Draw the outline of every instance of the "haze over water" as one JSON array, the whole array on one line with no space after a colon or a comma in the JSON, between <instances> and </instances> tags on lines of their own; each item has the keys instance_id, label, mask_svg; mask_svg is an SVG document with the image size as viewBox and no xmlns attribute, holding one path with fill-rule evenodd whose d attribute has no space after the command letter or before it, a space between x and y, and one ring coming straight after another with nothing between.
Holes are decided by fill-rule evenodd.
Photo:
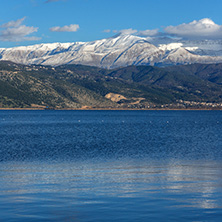
<instances>
[{"instance_id":1,"label":"haze over water","mask_svg":"<svg viewBox=\"0 0 222 222\"><path fill-rule=\"evenodd\" d=\"M222 122L222 111L216 111L0 111L0 137L1 141L0 158L0 221L222 221L222 140L221 136Z\"/></svg>"}]
</instances>

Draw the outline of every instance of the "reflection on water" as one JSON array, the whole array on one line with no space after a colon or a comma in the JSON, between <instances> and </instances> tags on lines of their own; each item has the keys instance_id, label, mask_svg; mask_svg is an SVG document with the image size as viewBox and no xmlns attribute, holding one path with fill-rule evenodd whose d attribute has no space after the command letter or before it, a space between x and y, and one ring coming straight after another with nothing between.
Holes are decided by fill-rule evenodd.
<instances>
[{"instance_id":1,"label":"reflection on water","mask_svg":"<svg viewBox=\"0 0 222 222\"><path fill-rule=\"evenodd\" d=\"M119 221L212 221L222 221L222 125L222 111L199 111L195 112L169 111L76 111L0 111L0 221L19 221L23 222L36 221L78 221L82 222Z\"/></svg>"},{"instance_id":2,"label":"reflection on water","mask_svg":"<svg viewBox=\"0 0 222 222\"><path fill-rule=\"evenodd\" d=\"M122 159L121 161L111 160L107 161L63 162L50 163L44 162L15 162L1 163L0 168L1 200L0 209L2 218L19 221L38 221L42 220L47 221L111 221L115 220L128 221L145 221L148 219L158 221L170 221L174 220L181 221L193 220L204 221L220 221L222 217L222 197L221 193L222 181L222 163L218 161L180 161L170 160L166 161L154 160L144 160Z\"/></svg>"}]
</instances>

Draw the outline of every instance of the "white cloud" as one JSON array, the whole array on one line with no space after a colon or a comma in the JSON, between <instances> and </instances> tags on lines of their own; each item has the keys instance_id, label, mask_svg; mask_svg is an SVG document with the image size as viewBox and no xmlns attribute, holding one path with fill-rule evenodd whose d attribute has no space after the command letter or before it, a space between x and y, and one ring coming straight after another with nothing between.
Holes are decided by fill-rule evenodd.
<instances>
[{"instance_id":1,"label":"white cloud","mask_svg":"<svg viewBox=\"0 0 222 222\"><path fill-rule=\"evenodd\" d=\"M72 25L68 25L61 27L58 26L50 28L50 31L55 32L75 32L80 28L78 24L70 24Z\"/></svg>"},{"instance_id":2,"label":"white cloud","mask_svg":"<svg viewBox=\"0 0 222 222\"><path fill-rule=\"evenodd\" d=\"M0 32L0 41L8 41L12 42L27 41L38 40L42 38L31 36L27 36L33 33L38 31L38 29L37 27L22 25L22 23L25 19L25 17L15 21L11 21L0 26L2 28L3 28Z\"/></svg>"},{"instance_id":3,"label":"white cloud","mask_svg":"<svg viewBox=\"0 0 222 222\"><path fill-rule=\"evenodd\" d=\"M48 0L46 1L44 2L46 3L57 2L61 0Z\"/></svg>"},{"instance_id":4,"label":"white cloud","mask_svg":"<svg viewBox=\"0 0 222 222\"><path fill-rule=\"evenodd\" d=\"M206 18L199 20L195 20L192 22L188 23L184 23L177 26L169 26L164 29L165 32L169 34L187 38L215 38L222 37L222 25L215 24L212 20L208 18Z\"/></svg>"},{"instance_id":5,"label":"white cloud","mask_svg":"<svg viewBox=\"0 0 222 222\"><path fill-rule=\"evenodd\" d=\"M6 23L1 25L0 27L5 28L13 27L17 27L20 26L25 19L25 17L22 18L15 21L10 21Z\"/></svg>"},{"instance_id":6,"label":"white cloud","mask_svg":"<svg viewBox=\"0 0 222 222\"><path fill-rule=\"evenodd\" d=\"M19 41L28 40L33 40L33 37L27 37L25 36L32 34L30 33L37 32L38 30L38 28L25 26L26 25L24 25L20 26L11 28L8 28L2 31L1 30L0 39L3 41L15 41L15 42ZM35 40L37 39L35 38L34 38Z\"/></svg>"},{"instance_id":7,"label":"white cloud","mask_svg":"<svg viewBox=\"0 0 222 222\"><path fill-rule=\"evenodd\" d=\"M118 33L122 35L127 35L134 34L138 31L133 29L131 27L130 29L116 30L112 31L115 33Z\"/></svg>"},{"instance_id":8,"label":"white cloud","mask_svg":"<svg viewBox=\"0 0 222 222\"><path fill-rule=\"evenodd\" d=\"M161 37L174 38L172 39L178 38L183 39L181 38L190 39L221 39L222 37L222 25L219 25L215 23L215 22L208 18L206 18L199 20L195 20L189 23L184 23L177 26L170 26L166 27L163 31L159 31L158 29L148 30L150 29L144 30L140 30L138 31L134 29L130 28L131 29L115 30L105 30L102 32L112 32L120 34L127 34L145 37L149 39L149 37L153 39Z\"/></svg>"},{"instance_id":9,"label":"white cloud","mask_svg":"<svg viewBox=\"0 0 222 222\"><path fill-rule=\"evenodd\" d=\"M155 36L159 34L159 33L158 29L153 29L155 30L146 30L140 31L136 34L139 36Z\"/></svg>"},{"instance_id":10,"label":"white cloud","mask_svg":"<svg viewBox=\"0 0 222 222\"><path fill-rule=\"evenodd\" d=\"M117 30L113 30L114 33L117 33L121 35L134 35L147 37L150 36L154 36L162 34L157 30L159 29L149 30L143 30L139 31L135 29L129 28L130 29ZM107 29L109 30L105 30L102 32L111 32L111 30Z\"/></svg>"},{"instance_id":11,"label":"white cloud","mask_svg":"<svg viewBox=\"0 0 222 222\"><path fill-rule=\"evenodd\" d=\"M154 29L150 30L150 29L138 31L138 30L130 28L130 29L114 30L112 31L115 33L117 33L121 35L134 35L147 37L151 36L149 37L153 36L162 35L162 33L160 33L158 29ZM105 30L102 32L111 32L111 30L109 29Z\"/></svg>"},{"instance_id":12,"label":"white cloud","mask_svg":"<svg viewBox=\"0 0 222 222\"><path fill-rule=\"evenodd\" d=\"M102 31L105 33L110 33L112 31L109 29L107 29Z\"/></svg>"}]
</instances>

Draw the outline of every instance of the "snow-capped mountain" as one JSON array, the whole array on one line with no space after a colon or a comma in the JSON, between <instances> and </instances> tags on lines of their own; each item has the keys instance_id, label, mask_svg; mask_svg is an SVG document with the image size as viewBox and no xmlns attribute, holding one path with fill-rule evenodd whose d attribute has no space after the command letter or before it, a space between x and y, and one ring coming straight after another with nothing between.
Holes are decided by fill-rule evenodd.
<instances>
[{"instance_id":1,"label":"snow-capped mountain","mask_svg":"<svg viewBox=\"0 0 222 222\"><path fill-rule=\"evenodd\" d=\"M199 40L190 41L168 38L163 39L153 38L147 38L131 35L119 35L111 38L88 42L60 43L42 44L10 48L0 48L0 60L8 60L17 63L30 65L31 64L36 64L57 66L64 64L78 64L96 66L106 68L112 68L131 65L156 65L161 66L181 64L204 63L217 63L222 62L222 40Z\"/></svg>"}]
</instances>

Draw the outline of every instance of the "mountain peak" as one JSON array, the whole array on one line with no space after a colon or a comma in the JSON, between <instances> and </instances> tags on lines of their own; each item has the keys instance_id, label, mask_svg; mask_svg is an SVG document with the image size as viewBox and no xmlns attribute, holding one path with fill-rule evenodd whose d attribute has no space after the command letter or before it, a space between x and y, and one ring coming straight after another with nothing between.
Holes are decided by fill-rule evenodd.
<instances>
[{"instance_id":1,"label":"mountain peak","mask_svg":"<svg viewBox=\"0 0 222 222\"><path fill-rule=\"evenodd\" d=\"M157 64L162 66L166 65L183 64L198 62L196 63L215 63L222 62L222 47L220 42L211 40L211 42L205 41L200 42L196 41L183 41L172 39L172 43L168 38L167 44L158 44L158 41L154 45L149 42L147 38L137 36L130 34L120 34L110 38L89 42L56 43L39 44L37 45L14 47L16 48L4 48L0 49L0 60L5 60L27 65L34 64L49 65L56 66L66 64L78 64L102 67L103 68L113 68L131 65L153 65ZM202 19L203 24L212 24L211 19ZM167 57L167 61L163 60Z\"/></svg>"}]
</instances>

